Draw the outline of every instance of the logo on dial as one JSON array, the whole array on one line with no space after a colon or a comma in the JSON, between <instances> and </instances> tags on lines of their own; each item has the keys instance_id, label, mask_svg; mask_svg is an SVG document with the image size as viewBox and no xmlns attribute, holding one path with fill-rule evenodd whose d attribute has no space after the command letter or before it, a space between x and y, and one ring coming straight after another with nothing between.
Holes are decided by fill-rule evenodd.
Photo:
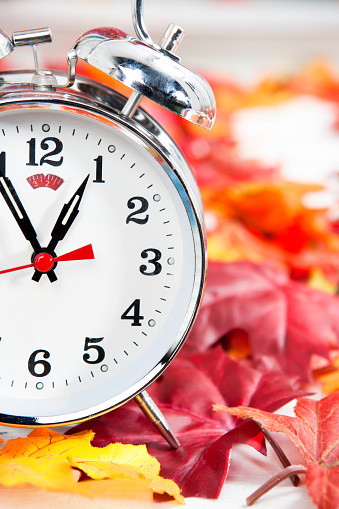
<instances>
[{"instance_id":1,"label":"logo on dial","mask_svg":"<svg viewBox=\"0 0 339 509\"><path fill-rule=\"evenodd\" d=\"M27 181L33 189L41 188L42 187L46 187L51 189L55 191L61 186L64 181L64 180L59 177L55 175L51 174L44 175L43 173L39 173L41 174L36 174L31 176L26 179Z\"/></svg>"}]
</instances>

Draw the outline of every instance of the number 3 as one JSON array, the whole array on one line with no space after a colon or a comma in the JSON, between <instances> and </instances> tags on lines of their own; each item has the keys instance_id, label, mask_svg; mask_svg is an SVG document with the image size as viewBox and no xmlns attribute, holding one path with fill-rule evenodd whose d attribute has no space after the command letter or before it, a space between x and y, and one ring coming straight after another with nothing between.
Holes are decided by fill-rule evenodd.
<instances>
[{"instance_id":1,"label":"number 3","mask_svg":"<svg viewBox=\"0 0 339 509\"><path fill-rule=\"evenodd\" d=\"M162 256L160 251L156 249L152 248L144 249L141 253L141 257L146 259L149 255L148 253L150 252L154 254L154 258L150 259L147 260L148 264L150 264L154 265L154 271L150 272L147 272L147 265L141 265L139 269L142 274L148 276L152 276L156 275L160 273L162 269L162 265L159 262Z\"/></svg>"}]
</instances>

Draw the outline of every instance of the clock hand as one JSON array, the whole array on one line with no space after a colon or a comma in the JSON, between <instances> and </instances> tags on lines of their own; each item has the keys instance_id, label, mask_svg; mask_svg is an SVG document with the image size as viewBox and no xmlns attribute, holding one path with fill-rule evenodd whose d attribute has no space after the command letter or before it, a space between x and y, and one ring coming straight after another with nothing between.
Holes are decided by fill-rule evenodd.
<instances>
[{"instance_id":1,"label":"clock hand","mask_svg":"<svg viewBox=\"0 0 339 509\"><path fill-rule=\"evenodd\" d=\"M0 191L7 205L25 237L31 244L35 252L36 252L42 249L37 239L37 235L33 226L18 196L10 179L4 175L4 171L0 168Z\"/></svg>"},{"instance_id":2,"label":"clock hand","mask_svg":"<svg viewBox=\"0 0 339 509\"><path fill-rule=\"evenodd\" d=\"M79 205L86 187L88 180L90 175L88 175L80 186L71 198L63 207L59 215L51 233L51 239L46 249L48 251L53 252L58 242L64 238L70 227L74 221L79 212ZM36 270L32 278L33 280L38 282L40 280L42 273ZM50 273L48 271L47 275Z\"/></svg>"},{"instance_id":3,"label":"clock hand","mask_svg":"<svg viewBox=\"0 0 339 509\"><path fill-rule=\"evenodd\" d=\"M37 255L36 256L33 263L25 265L3 270L0 271L0 275L3 274L20 270L28 268L34 267L42 273L47 273L53 267L56 262L69 261L74 261L94 259L94 255L92 245L90 244L78 249L72 251L60 256L54 258L53 256L46 252L42 252Z\"/></svg>"},{"instance_id":4,"label":"clock hand","mask_svg":"<svg viewBox=\"0 0 339 509\"><path fill-rule=\"evenodd\" d=\"M37 238L36 232L29 218L27 213L22 204L10 179L5 176L5 159L3 157L0 169L0 191L5 201L17 223L25 237L30 243L36 253L42 250L41 246ZM52 270L48 275L51 282L55 281L57 279L55 274Z\"/></svg>"},{"instance_id":5,"label":"clock hand","mask_svg":"<svg viewBox=\"0 0 339 509\"><path fill-rule=\"evenodd\" d=\"M88 181L90 175L88 175L69 201L68 203L64 204L62 209L51 233L52 238L47 247L48 250L54 250L59 241L63 240L70 227L74 221L79 212L79 206Z\"/></svg>"}]
</instances>

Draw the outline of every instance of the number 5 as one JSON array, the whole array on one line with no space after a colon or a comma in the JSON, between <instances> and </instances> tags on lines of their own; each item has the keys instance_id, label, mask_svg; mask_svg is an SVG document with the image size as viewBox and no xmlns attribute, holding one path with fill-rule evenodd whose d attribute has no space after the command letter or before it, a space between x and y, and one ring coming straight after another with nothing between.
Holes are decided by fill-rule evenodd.
<instances>
[{"instance_id":1,"label":"number 5","mask_svg":"<svg viewBox=\"0 0 339 509\"><path fill-rule=\"evenodd\" d=\"M83 360L87 363L91 364L95 364L99 363L103 361L105 357L105 351L103 347L99 345L95 344L101 342L104 338L105 337L97 338L92 338L86 337L85 342L84 351L92 350L96 350L97 354L97 358L93 360L90 359L90 354L86 352L83 356Z\"/></svg>"}]
</instances>

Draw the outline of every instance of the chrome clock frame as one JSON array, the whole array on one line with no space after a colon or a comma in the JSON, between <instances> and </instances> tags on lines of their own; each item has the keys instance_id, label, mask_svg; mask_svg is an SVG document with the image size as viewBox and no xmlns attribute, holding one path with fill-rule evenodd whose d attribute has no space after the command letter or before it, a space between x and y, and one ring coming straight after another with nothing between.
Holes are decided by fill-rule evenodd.
<instances>
[{"instance_id":1,"label":"chrome clock frame","mask_svg":"<svg viewBox=\"0 0 339 509\"><path fill-rule=\"evenodd\" d=\"M117 396L93 407L65 415L36 417L18 416L0 414L0 422L6 425L19 427L60 426L72 424L103 414L120 406L143 391L158 377L173 359L181 347L192 325L200 305L206 274L206 240L199 192L191 171L177 146L160 125L142 109L138 109L133 118L120 114L127 99L111 89L84 78L76 79L74 86L67 90L33 90L29 87L17 84L27 82L28 72L8 72L0 75L4 81L0 88L0 112L9 112L21 109L39 108L62 111L66 110L84 116L89 116L99 121L103 118L110 123L113 129L117 129L154 156L172 181L184 205L191 228L195 252L195 272L194 283L189 306L179 331L167 352L149 372L137 383ZM10 81L16 81L16 85L11 85Z\"/></svg>"}]
</instances>

